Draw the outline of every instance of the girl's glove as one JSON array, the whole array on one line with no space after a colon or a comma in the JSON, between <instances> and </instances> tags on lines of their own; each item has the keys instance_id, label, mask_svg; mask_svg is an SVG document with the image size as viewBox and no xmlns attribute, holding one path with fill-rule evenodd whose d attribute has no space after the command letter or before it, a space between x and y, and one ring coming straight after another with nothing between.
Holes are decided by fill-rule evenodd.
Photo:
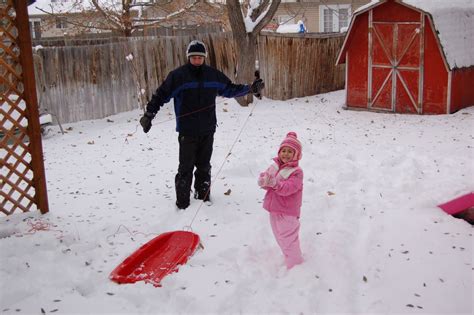
<instances>
[{"instance_id":1,"label":"girl's glove","mask_svg":"<svg viewBox=\"0 0 474 315\"><path fill-rule=\"evenodd\" d=\"M266 173L261 173L258 179L258 185L263 188L266 182Z\"/></svg>"},{"instance_id":2,"label":"girl's glove","mask_svg":"<svg viewBox=\"0 0 474 315\"><path fill-rule=\"evenodd\" d=\"M265 172L265 173L260 174L260 176L258 180L258 185L263 188L265 187L269 187L272 188L276 185L276 178L273 176L272 176Z\"/></svg>"},{"instance_id":3,"label":"girl's glove","mask_svg":"<svg viewBox=\"0 0 474 315\"><path fill-rule=\"evenodd\" d=\"M266 187L274 188L276 185L276 178L273 176L268 176L266 184Z\"/></svg>"}]
</instances>

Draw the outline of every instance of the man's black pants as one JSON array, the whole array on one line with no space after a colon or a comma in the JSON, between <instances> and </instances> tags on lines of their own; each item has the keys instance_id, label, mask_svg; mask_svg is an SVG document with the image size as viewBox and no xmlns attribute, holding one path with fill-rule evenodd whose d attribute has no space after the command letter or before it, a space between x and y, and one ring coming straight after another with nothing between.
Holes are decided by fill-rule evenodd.
<instances>
[{"instance_id":1,"label":"man's black pants","mask_svg":"<svg viewBox=\"0 0 474 315\"><path fill-rule=\"evenodd\" d=\"M209 199L211 180L211 167L210 160L212 156L214 133L208 135L196 136L179 135L178 139L179 143L179 163L178 172L175 177L176 197L176 203L179 208L186 208L190 202L190 193L194 168L196 168L194 175L195 179L194 183L195 195L198 199Z\"/></svg>"}]
</instances>

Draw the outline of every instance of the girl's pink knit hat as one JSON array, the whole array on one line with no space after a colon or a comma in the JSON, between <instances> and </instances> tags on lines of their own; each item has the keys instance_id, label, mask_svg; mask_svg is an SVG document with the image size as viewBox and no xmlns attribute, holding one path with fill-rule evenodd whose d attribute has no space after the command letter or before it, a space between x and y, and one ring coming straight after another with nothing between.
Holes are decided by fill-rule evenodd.
<instances>
[{"instance_id":1,"label":"girl's pink knit hat","mask_svg":"<svg viewBox=\"0 0 474 315\"><path fill-rule=\"evenodd\" d=\"M280 153L281 149L284 147L288 147L292 148L295 152L294 158L292 159L297 161L301 159L302 157L302 146L300 142L297 138L297 134L294 132L289 132L286 136L286 137L282 142L280 145L278 153Z\"/></svg>"}]
</instances>

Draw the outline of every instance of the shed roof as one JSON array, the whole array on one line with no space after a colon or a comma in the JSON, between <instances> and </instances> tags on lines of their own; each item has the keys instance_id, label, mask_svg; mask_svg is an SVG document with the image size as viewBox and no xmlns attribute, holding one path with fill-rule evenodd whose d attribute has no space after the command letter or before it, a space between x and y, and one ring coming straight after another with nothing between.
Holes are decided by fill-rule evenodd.
<instances>
[{"instance_id":1,"label":"shed roof","mask_svg":"<svg viewBox=\"0 0 474 315\"><path fill-rule=\"evenodd\" d=\"M450 69L474 66L474 0L395 0L428 13L431 17L435 28L438 33L438 37L445 54ZM354 12L353 21L358 15L375 7L387 1L385 0L372 0L371 2L359 8ZM350 32L349 28L348 37Z\"/></svg>"}]
</instances>

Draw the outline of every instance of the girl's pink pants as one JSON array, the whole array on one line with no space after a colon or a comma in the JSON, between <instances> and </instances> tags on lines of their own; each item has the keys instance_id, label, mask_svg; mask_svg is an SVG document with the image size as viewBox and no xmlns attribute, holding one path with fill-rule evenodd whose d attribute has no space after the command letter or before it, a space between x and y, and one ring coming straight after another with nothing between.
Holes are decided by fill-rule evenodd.
<instances>
[{"instance_id":1,"label":"girl's pink pants","mask_svg":"<svg viewBox=\"0 0 474 315\"><path fill-rule=\"evenodd\" d=\"M300 223L297 217L279 214L270 213L270 221L273 232L277 242L281 249L284 255L287 268L290 269L294 266L302 263L303 261L302 255L299 242L299 235Z\"/></svg>"}]
</instances>

